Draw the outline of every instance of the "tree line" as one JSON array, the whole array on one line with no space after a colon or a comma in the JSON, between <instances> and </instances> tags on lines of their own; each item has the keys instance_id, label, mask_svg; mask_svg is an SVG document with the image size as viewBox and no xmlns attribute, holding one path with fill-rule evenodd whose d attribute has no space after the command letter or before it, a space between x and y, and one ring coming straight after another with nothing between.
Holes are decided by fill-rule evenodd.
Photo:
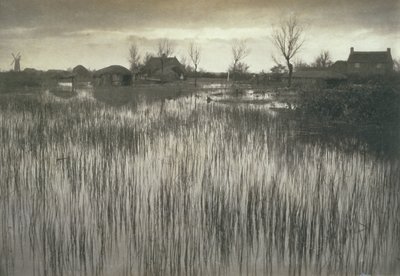
<instances>
[{"instance_id":1,"label":"tree line","mask_svg":"<svg viewBox=\"0 0 400 276\"><path fill-rule=\"evenodd\" d=\"M297 57L305 42L304 33L304 26L294 14L287 19L282 21L278 25L274 26L270 38L277 51L277 55L272 55L275 64L271 69L271 73L288 74L288 86L291 86L292 79L292 75L294 71L308 70L312 68L323 69L328 68L333 64L329 50L323 50L317 55L312 63L308 64ZM171 40L163 38L158 41L156 55L148 52L142 57L139 52L137 43L132 43L130 50L130 56L129 60L131 72L139 72L142 67L146 64L151 57L155 56L161 58L162 68L164 59L173 55L175 51L175 46ZM234 80L239 76L249 73L249 65L244 61L251 51L246 40L233 40L231 47L231 62L227 71L231 79ZM198 43L192 41L187 48L187 53L188 59L182 57L180 61L188 72L192 72L195 79L195 84L197 84L197 76L201 59L202 51ZM400 62L394 60L396 66L400 68Z\"/></svg>"},{"instance_id":2,"label":"tree line","mask_svg":"<svg viewBox=\"0 0 400 276\"><path fill-rule=\"evenodd\" d=\"M271 70L273 72L287 72L289 76L289 85L290 87L293 70L293 59L298 53L302 47L304 42L304 29L298 20L296 16L290 16L286 21L282 21L279 25L273 28L271 39L279 53L279 57L284 59L284 64L281 63L277 57L273 57L276 64ZM168 39L159 39L157 46L157 50L155 55L148 52L142 57L139 52L138 45L135 43L131 44L129 61L132 72L139 72L143 66L147 63L150 58L154 56L159 57L161 61L161 70L163 70L164 58L168 58L174 54L175 50L174 44ZM247 44L247 40L234 40L231 47L232 55L232 60L228 69L228 73L234 81L238 75L248 73L249 67L245 60L251 51ZM181 61L187 71L194 73L195 79L195 84L197 84L197 74L202 52L199 44L195 42L191 42L188 47L187 54L189 58L189 63L184 56ZM316 63L326 66L331 62L329 52L323 51L316 61Z\"/></svg>"}]
</instances>

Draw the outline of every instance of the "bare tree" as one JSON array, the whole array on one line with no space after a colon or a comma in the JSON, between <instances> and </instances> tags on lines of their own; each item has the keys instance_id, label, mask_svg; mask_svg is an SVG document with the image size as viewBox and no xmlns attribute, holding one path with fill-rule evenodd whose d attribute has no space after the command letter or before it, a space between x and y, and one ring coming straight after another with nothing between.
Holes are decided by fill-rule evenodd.
<instances>
[{"instance_id":1,"label":"bare tree","mask_svg":"<svg viewBox=\"0 0 400 276\"><path fill-rule=\"evenodd\" d=\"M194 72L194 67L191 66L190 61L191 60L188 60L186 56L181 56L179 61L183 67L184 67L187 72Z\"/></svg>"},{"instance_id":2,"label":"bare tree","mask_svg":"<svg viewBox=\"0 0 400 276\"><path fill-rule=\"evenodd\" d=\"M320 68L326 68L332 65L331 57L329 51L325 50L324 51L320 51L322 52L316 57L314 62L313 67Z\"/></svg>"},{"instance_id":3,"label":"bare tree","mask_svg":"<svg viewBox=\"0 0 400 276\"><path fill-rule=\"evenodd\" d=\"M158 47L157 54L161 61L161 69L162 73L164 69L164 63L166 58L171 57L174 52L174 46L172 42L168 39L164 38L158 41Z\"/></svg>"},{"instance_id":4,"label":"bare tree","mask_svg":"<svg viewBox=\"0 0 400 276\"><path fill-rule=\"evenodd\" d=\"M294 63L294 71L298 72L299 71L303 71L307 70L312 67L311 66L305 62L305 61L301 59L297 59Z\"/></svg>"},{"instance_id":5,"label":"bare tree","mask_svg":"<svg viewBox=\"0 0 400 276\"><path fill-rule=\"evenodd\" d=\"M400 58L397 58L393 59L394 67L393 65L393 70L396 72L400 72Z\"/></svg>"},{"instance_id":6,"label":"bare tree","mask_svg":"<svg viewBox=\"0 0 400 276\"><path fill-rule=\"evenodd\" d=\"M303 45L304 41L303 34L303 28L299 22L296 16L291 16L288 20L281 22L279 26L274 28L271 38L274 44L278 50L285 60L289 71L288 86L290 87L291 85L293 69L293 66L291 62L292 58L297 54Z\"/></svg>"},{"instance_id":7,"label":"bare tree","mask_svg":"<svg viewBox=\"0 0 400 276\"><path fill-rule=\"evenodd\" d=\"M276 64L275 66L270 69L271 73L278 74L282 74L287 73L286 67L281 64Z\"/></svg>"},{"instance_id":8,"label":"bare tree","mask_svg":"<svg viewBox=\"0 0 400 276\"><path fill-rule=\"evenodd\" d=\"M158 42L158 48L157 55L160 57L164 55L164 56L169 57L174 53L174 46L172 42L168 39L164 38L165 39L160 39Z\"/></svg>"},{"instance_id":9,"label":"bare tree","mask_svg":"<svg viewBox=\"0 0 400 276\"><path fill-rule=\"evenodd\" d=\"M194 68L195 82L195 88L197 85L197 71L200 60L201 55L201 51L200 47L193 42L191 42L189 46L188 53Z\"/></svg>"},{"instance_id":10,"label":"bare tree","mask_svg":"<svg viewBox=\"0 0 400 276\"><path fill-rule=\"evenodd\" d=\"M137 73L139 70L141 63L140 65L141 56L140 56L138 47L136 43L132 44L129 50L129 55L130 69L133 73Z\"/></svg>"},{"instance_id":11,"label":"bare tree","mask_svg":"<svg viewBox=\"0 0 400 276\"><path fill-rule=\"evenodd\" d=\"M235 40L232 46L232 48L233 62L231 66L233 75L233 80L235 77L235 75L237 71L238 65L241 61L249 55L250 51L250 49L248 48L245 40Z\"/></svg>"},{"instance_id":12,"label":"bare tree","mask_svg":"<svg viewBox=\"0 0 400 276\"><path fill-rule=\"evenodd\" d=\"M151 52L146 52L143 58L143 63L146 65L151 58L154 57L154 54L150 53Z\"/></svg>"}]
</instances>

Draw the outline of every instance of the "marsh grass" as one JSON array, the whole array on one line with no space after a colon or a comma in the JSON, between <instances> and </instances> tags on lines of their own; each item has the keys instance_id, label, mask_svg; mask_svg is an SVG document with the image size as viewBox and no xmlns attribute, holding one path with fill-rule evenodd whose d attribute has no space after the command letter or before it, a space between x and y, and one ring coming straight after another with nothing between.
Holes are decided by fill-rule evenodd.
<instances>
[{"instance_id":1,"label":"marsh grass","mask_svg":"<svg viewBox=\"0 0 400 276\"><path fill-rule=\"evenodd\" d=\"M108 105L103 101L80 99L58 101L46 95L38 97L10 97L0 103L0 232L0 275L271 275L277 273L291 275L345 275L399 272L400 210L400 161L380 159L369 153L355 151L349 152L315 143L304 143L298 138L292 122L271 117L262 106L237 106L208 104L191 96L177 99L147 102L138 100L135 105Z\"/></svg>"}]
</instances>

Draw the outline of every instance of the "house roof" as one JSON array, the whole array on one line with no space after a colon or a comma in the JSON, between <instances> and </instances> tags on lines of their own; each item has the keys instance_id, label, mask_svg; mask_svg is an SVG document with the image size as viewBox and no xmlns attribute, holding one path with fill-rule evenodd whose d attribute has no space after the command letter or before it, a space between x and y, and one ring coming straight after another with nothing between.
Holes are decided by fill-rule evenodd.
<instances>
[{"instance_id":1,"label":"house roof","mask_svg":"<svg viewBox=\"0 0 400 276\"><path fill-rule=\"evenodd\" d=\"M119 65L112 65L96 71L93 76L96 77L98 77L107 74L115 74L126 75L130 75L132 74L131 71L124 67Z\"/></svg>"},{"instance_id":2,"label":"house roof","mask_svg":"<svg viewBox=\"0 0 400 276\"><path fill-rule=\"evenodd\" d=\"M90 75L90 73L85 67L81 65L77 65L77 66L73 68L72 72L77 75L82 75L87 76L85 75Z\"/></svg>"},{"instance_id":3,"label":"house roof","mask_svg":"<svg viewBox=\"0 0 400 276\"><path fill-rule=\"evenodd\" d=\"M339 80L343 80L348 78L345 75L335 72L325 70L323 71L319 71L313 70L315 71L302 71L294 72L293 74L293 78L312 79L335 80L333 79Z\"/></svg>"},{"instance_id":4,"label":"house roof","mask_svg":"<svg viewBox=\"0 0 400 276\"><path fill-rule=\"evenodd\" d=\"M178 67L183 71L183 67L181 63L178 61L176 57L165 57L164 56L163 61L161 57L151 57L146 64L144 68L145 71L156 71L160 69L161 69L163 63L163 67L164 69Z\"/></svg>"},{"instance_id":5,"label":"house roof","mask_svg":"<svg viewBox=\"0 0 400 276\"><path fill-rule=\"evenodd\" d=\"M334 66L347 65L347 61L341 60L339 60L335 62L331 65Z\"/></svg>"},{"instance_id":6,"label":"house roof","mask_svg":"<svg viewBox=\"0 0 400 276\"><path fill-rule=\"evenodd\" d=\"M386 51L366 52L355 51L349 54L348 63L390 63L392 62L392 58L390 52Z\"/></svg>"}]
</instances>

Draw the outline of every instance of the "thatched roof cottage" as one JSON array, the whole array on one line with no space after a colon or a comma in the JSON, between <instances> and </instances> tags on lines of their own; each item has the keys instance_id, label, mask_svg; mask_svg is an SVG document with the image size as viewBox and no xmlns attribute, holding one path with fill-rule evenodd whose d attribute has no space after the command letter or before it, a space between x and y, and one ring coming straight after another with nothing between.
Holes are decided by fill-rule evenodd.
<instances>
[{"instance_id":1,"label":"thatched roof cottage","mask_svg":"<svg viewBox=\"0 0 400 276\"><path fill-rule=\"evenodd\" d=\"M131 71L124 67L119 65L112 65L97 71L93 74L94 85L97 86L124 86L131 85L132 83L132 75Z\"/></svg>"},{"instance_id":2,"label":"thatched roof cottage","mask_svg":"<svg viewBox=\"0 0 400 276\"><path fill-rule=\"evenodd\" d=\"M170 81L182 79L186 78L186 71L183 65L178 61L176 57L168 57L165 56L161 57L151 57L146 64L142 70L141 74L149 78L155 78L164 81Z\"/></svg>"},{"instance_id":3,"label":"thatched roof cottage","mask_svg":"<svg viewBox=\"0 0 400 276\"><path fill-rule=\"evenodd\" d=\"M92 75L90 71L83 66L81 65L77 65L79 66L74 67L72 71L72 73L74 74L76 82L90 82L92 79Z\"/></svg>"}]
</instances>

